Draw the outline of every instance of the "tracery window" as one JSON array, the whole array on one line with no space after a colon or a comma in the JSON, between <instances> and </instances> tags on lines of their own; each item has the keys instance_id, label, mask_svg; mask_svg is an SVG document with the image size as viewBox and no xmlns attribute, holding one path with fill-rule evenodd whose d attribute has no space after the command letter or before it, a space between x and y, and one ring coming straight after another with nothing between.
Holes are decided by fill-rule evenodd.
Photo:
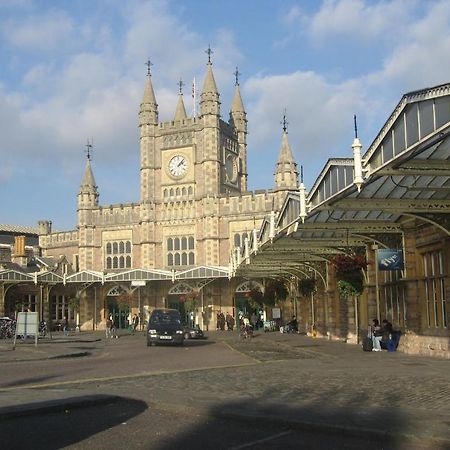
<instances>
[{"instance_id":1,"label":"tracery window","mask_svg":"<svg viewBox=\"0 0 450 450\"><path fill-rule=\"evenodd\" d=\"M183 237L167 238L166 242L167 246L167 266L186 266L195 264L195 241L193 236L181 236Z\"/></svg>"},{"instance_id":2,"label":"tracery window","mask_svg":"<svg viewBox=\"0 0 450 450\"><path fill-rule=\"evenodd\" d=\"M110 241L105 243L105 256L104 265L106 269L117 269L132 268L132 246L131 241L117 240L119 241Z\"/></svg>"},{"instance_id":3,"label":"tracery window","mask_svg":"<svg viewBox=\"0 0 450 450\"><path fill-rule=\"evenodd\" d=\"M446 291L445 286L445 272L443 255L442 251L432 251L422 255L424 282L425 301L427 324L429 328L448 328L447 317L447 312L448 304L445 295Z\"/></svg>"},{"instance_id":4,"label":"tracery window","mask_svg":"<svg viewBox=\"0 0 450 450\"><path fill-rule=\"evenodd\" d=\"M404 327L406 324L405 320L406 314L405 287L400 283L401 277L401 271L384 271L384 285L380 291L382 303L381 305L383 312L382 316L392 322L395 327Z\"/></svg>"}]
</instances>

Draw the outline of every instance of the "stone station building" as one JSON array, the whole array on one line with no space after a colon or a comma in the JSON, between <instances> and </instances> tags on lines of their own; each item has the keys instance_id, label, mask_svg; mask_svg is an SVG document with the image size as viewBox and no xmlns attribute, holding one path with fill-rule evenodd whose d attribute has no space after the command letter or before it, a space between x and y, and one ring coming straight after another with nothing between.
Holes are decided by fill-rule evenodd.
<instances>
[{"instance_id":1,"label":"stone station building","mask_svg":"<svg viewBox=\"0 0 450 450\"><path fill-rule=\"evenodd\" d=\"M208 61L198 116L187 118L181 89L173 121L159 122L157 105L149 72L139 113L141 195L138 203L101 206L89 156L78 195L78 222L76 230L55 233L47 220L39 223L39 266L26 270L5 265L0 273L0 314L11 313L11 305L26 290L35 292L35 308L43 317L56 322L66 316L79 321L82 329L102 329L109 314L114 314L119 324L126 324L121 301L143 317L153 308L165 306L194 311L192 319L204 329L215 328L215 314L220 311L234 314L247 309L250 286L264 288L267 279L282 279L290 291L287 300L279 304L284 321L296 313L302 330L319 337L356 342L362 338L373 318L386 318L403 333L399 349L408 352L450 358L449 342L450 194L450 83L404 95L364 155L357 133L352 146L353 158L330 158L309 192L300 179L284 127L272 190L247 192L247 120L237 80L228 123L221 119L219 95L213 75L212 64ZM345 294L339 288L335 264L337 255L362 256L368 264L363 267L363 291L358 295ZM398 251L405 263L399 268L384 271L379 259L384 250ZM301 280L312 279L315 289L306 297L299 289ZM73 297L80 299L77 319L69 306Z\"/></svg>"},{"instance_id":2,"label":"stone station building","mask_svg":"<svg viewBox=\"0 0 450 450\"><path fill-rule=\"evenodd\" d=\"M181 86L173 120L160 123L150 70L146 78L143 97L139 112L140 144L140 201L132 204L101 205L89 153L78 195L78 222L75 230L59 232L53 231L50 221L39 222L40 256L58 258L63 255L68 264L60 266L59 272L43 270L32 274L9 271L0 274L1 313L11 314L15 298L21 296L22 285L30 281L37 293L35 304L43 317L57 323L67 316L71 322L79 321L81 329L94 329L104 327L108 316L112 314L120 326L125 326L129 309L145 318L151 309L157 307L174 307L186 312L185 301L193 312L190 320L205 328L210 327L219 311L235 313L236 297L244 297L248 283L246 279L228 279L231 246L244 246L250 236L255 236L265 216L280 209L287 195L298 190L298 171L289 145L286 126L283 130L282 142L274 173L274 188L267 191L247 192L247 120L237 77L228 121L222 120L220 96L214 79L212 63L209 58L199 104L199 115L187 117ZM74 298L79 299L78 318L74 309L70 307ZM128 308L122 308L124 302L128 303Z\"/></svg>"}]
</instances>

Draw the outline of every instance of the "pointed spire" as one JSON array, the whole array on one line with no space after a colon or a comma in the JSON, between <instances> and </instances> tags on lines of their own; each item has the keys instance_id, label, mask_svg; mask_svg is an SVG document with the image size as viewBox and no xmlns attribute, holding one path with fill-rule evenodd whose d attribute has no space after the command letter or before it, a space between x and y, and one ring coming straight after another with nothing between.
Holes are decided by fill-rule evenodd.
<instances>
[{"instance_id":1,"label":"pointed spire","mask_svg":"<svg viewBox=\"0 0 450 450\"><path fill-rule=\"evenodd\" d=\"M207 67L207 71L204 82L202 92L203 94L210 93L217 94L218 96L218 92L217 88L212 69L212 63L208 61Z\"/></svg>"},{"instance_id":2,"label":"pointed spire","mask_svg":"<svg viewBox=\"0 0 450 450\"><path fill-rule=\"evenodd\" d=\"M277 188L292 188L296 189L298 186L298 174L297 165L294 159L288 138L287 127L288 123L286 119L286 110L283 116L283 121L281 122L283 126L282 142L275 170L275 184Z\"/></svg>"},{"instance_id":3,"label":"pointed spire","mask_svg":"<svg viewBox=\"0 0 450 450\"><path fill-rule=\"evenodd\" d=\"M80 186L80 190L84 192L96 190L96 186L94 177L91 166L90 160L91 159L87 158L83 178Z\"/></svg>"},{"instance_id":4,"label":"pointed spire","mask_svg":"<svg viewBox=\"0 0 450 450\"><path fill-rule=\"evenodd\" d=\"M140 125L149 124L147 123L158 124L158 107L155 96L152 83L151 76L150 67L153 65L149 59L146 63L147 67L147 73L142 102L140 106Z\"/></svg>"},{"instance_id":5,"label":"pointed spire","mask_svg":"<svg viewBox=\"0 0 450 450\"><path fill-rule=\"evenodd\" d=\"M88 138L86 146L85 144L86 150L86 164L84 173L80 187L80 192L89 193L96 192L97 187L95 181L91 166L91 162L93 150L93 145Z\"/></svg>"},{"instance_id":6,"label":"pointed spire","mask_svg":"<svg viewBox=\"0 0 450 450\"><path fill-rule=\"evenodd\" d=\"M98 200L99 196L98 191L95 180L92 170L91 164L92 152L93 144L88 141L86 146L87 148L86 153L87 155L86 164L78 195L78 209L84 209L93 207L98 206Z\"/></svg>"},{"instance_id":7,"label":"pointed spire","mask_svg":"<svg viewBox=\"0 0 450 450\"><path fill-rule=\"evenodd\" d=\"M282 142L278 158L278 164L289 163L294 163L295 165L295 161L293 157L291 148L289 143L287 130L283 129Z\"/></svg>"},{"instance_id":8,"label":"pointed spire","mask_svg":"<svg viewBox=\"0 0 450 450\"><path fill-rule=\"evenodd\" d=\"M210 47L205 51L208 55L207 72L204 80L200 103L201 115L211 115L220 116L220 106L219 95L215 81L212 69L211 54L213 53Z\"/></svg>"},{"instance_id":9,"label":"pointed spire","mask_svg":"<svg viewBox=\"0 0 450 450\"><path fill-rule=\"evenodd\" d=\"M179 89L178 101L177 105L174 119L175 121L179 121L187 118L186 112L183 99L182 86L183 88L184 84L181 79L178 83Z\"/></svg>"},{"instance_id":10,"label":"pointed spire","mask_svg":"<svg viewBox=\"0 0 450 450\"><path fill-rule=\"evenodd\" d=\"M144 93L143 97L142 104L147 104L156 105L156 100L153 88L150 74L148 74L146 78L145 86L144 89Z\"/></svg>"},{"instance_id":11,"label":"pointed spire","mask_svg":"<svg viewBox=\"0 0 450 450\"><path fill-rule=\"evenodd\" d=\"M239 84L237 84L235 88L235 91L231 107L231 113L238 112L245 112L245 110L242 99L240 91Z\"/></svg>"}]
</instances>

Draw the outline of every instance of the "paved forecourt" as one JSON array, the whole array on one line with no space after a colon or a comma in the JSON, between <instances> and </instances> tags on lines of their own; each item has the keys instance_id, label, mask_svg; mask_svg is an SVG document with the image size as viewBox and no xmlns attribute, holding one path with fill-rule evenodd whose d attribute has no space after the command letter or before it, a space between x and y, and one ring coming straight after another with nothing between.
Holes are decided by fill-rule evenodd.
<instances>
[{"instance_id":1,"label":"paved forecourt","mask_svg":"<svg viewBox=\"0 0 450 450\"><path fill-rule=\"evenodd\" d=\"M183 348L145 347L143 336L131 336L112 342L102 343L104 349L93 357L79 358L87 361L97 359L107 361L125 353L131 355L127 362L131 362L133 354L145 355L146 362L159 370L142 371L141 365L130 365L126 371L108 372L101 376L85 378L83 373L60 379L54 378L33 383L40 389L29 389L26 385L10 384L0 389L2 412L22 403L26 396L28 403L98 394L112 394L143 400L154 407L184 412L191 410L206 415L275 421L294 427L316 427L322 431L360 433L418 439L431 443L429 448L443 448L450 443L450 361L405 355L397 352L366 353L358 346L295 335L286 335L278 333L257 334L253 339L241 341L235 332L210 332L207 346L191 342ZM158 366L157 361L164 361L166 367ZM50 368L55 361L50 360L45 362ZM0 355L0 361L5 362L4 355Z\"/></svg>"}]
</instances>

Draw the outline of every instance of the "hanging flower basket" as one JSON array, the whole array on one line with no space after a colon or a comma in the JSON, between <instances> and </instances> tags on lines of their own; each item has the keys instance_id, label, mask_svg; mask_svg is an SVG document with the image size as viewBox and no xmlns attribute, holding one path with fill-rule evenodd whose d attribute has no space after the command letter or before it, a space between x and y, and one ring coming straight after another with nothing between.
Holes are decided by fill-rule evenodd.
<instances>
[{"instance_id":1,"label":"hanging flower basket","mask_svg":"<svg viewBox=\"0 0 450 450\"><path fill-rule=\"evenodd\" d=\"M305 279L300 279L298 283L298 289L300 293L303 297L309 297L309 296L317 291L316 283L316 279L310 278L303 278Z\"/></svg>"},{"instance_id":2,"label":"hanging flower basket","mask_svg":"<svg viewBox=\"0 0 450 450\"><path fill-rule=\"evenodd\" d=\"M364 286L363 274L362 270L367 268L367 262L364 256L360 255L337 255L332 261L332 263L335 268L336 279L338 280L338 286L341 297L345 297L359 295L362 293Z\"/></svg>"},{"instance_id":3,"label":"hanging flower basket","mask_svg":"<svg viewBox=\"0 0 450 450\"><path fill-rule=\"evenodd\" d=\"M289 293L289 292L283 280L279 279L268 280L265 287L265 297L272 298L279 302L285 301Z\"/></svg>"},{"instance_id":4,"label":"hanging flower basket","mask_svg":"<svg viewBox=\"0 0 450 450\"><path fill-rule=\"evenodd\" d=\"M70 310L73 311L78 312L80 307L80 297L78 294L74 296L69 298L68 301L68 305Z\"/></svg>"},{"instance_id":5,"label":"hanging flower basket","mask_svg":"<svg viewBox=\"0 0 450 450\"><path fill-rule=\"evenodd\" d=\"M254 288L248 293L248 297L252 307L257 308L262 307L265 302L264 294L258 289Z\"/></svg>"},{"instance_id":6,"label":"hanging flower basket","mask_svg":"<svg viewBox=\"0 0 450 450\"><path fill-rule=\"evenodd\" d=\"M129 310L131 308L133 297L131 294L125 293L117 297L117 303L120 310L125 311Z\"/></svg>"}]
</instances>

